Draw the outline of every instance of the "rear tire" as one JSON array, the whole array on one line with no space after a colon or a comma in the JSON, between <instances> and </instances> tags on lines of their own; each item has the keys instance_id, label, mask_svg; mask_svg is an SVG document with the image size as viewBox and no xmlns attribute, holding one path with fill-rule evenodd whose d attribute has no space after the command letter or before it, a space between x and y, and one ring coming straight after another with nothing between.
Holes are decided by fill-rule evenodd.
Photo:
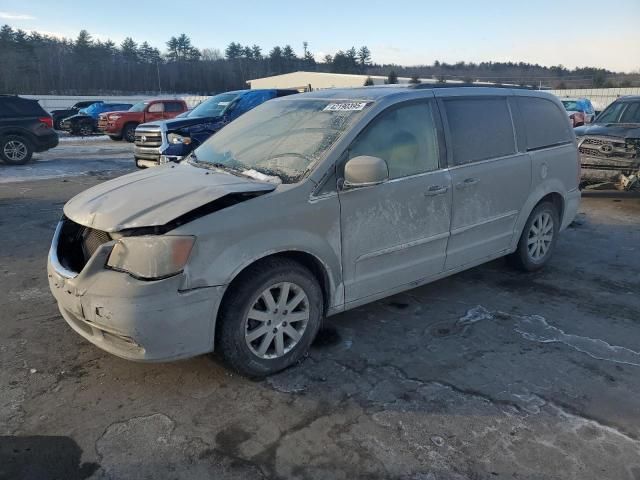
<instances>
[{"instance_id":1,"label":"rear tire","mask_svg":"<svg viewBox=\"0 0 640 480\"><path fill-rule=\"evenodd\" d=\"M219 313L216 328L216 351L228 367L237 372L250 377L263 377L277 372L294 364L307 352L319 329L323 315L323 293L313 274L298 262L284 258L270 258L251 266L236 279L225 297Z\"/></svg>"},{"instance_id":2,"label":"rear tire","mask_svg":"<svg viewBox=\"0 0 640 480\"><path fill-rule=\"evenodd\" d=\"M8 135L0 138L0 159L10 165L21 165L25 164L31 160L33 153L33 148L29 140L19 135Z\"/></svg>"},{"instance_id":3,"label":"rear tire","mask_svg":"<svg viewBox=\"0 0 640 480\"><path fill-rule=\"evenodd\" d=\"M521 270L529 272L537 271L545 266L552 256L556 244L560 226L559 214L556 207L553 203L546 201L537 205L530 215L521 234L516 251L507 257L510 263L515 267Z\"/></svg>"},{"instance_id":4,"label":"rear tire","mask_svg":"<svg viewBox=\"0 0 640 480\"><path fill-rule=\"evenodd\" d=\"M122 139L126 140L127 142L132 143L135 141L135 130L138 124L130 123L126 125L125 125L122 131Z\"/></svg>"}]
</instances>

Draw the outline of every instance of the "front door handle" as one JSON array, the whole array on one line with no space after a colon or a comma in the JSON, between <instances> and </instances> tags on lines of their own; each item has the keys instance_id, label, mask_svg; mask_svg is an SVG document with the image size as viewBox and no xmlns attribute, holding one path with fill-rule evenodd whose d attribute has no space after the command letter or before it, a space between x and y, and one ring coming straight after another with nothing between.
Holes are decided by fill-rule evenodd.
<instances>
[{"instance_id":1,"label":"front door handle","mask_svg":"<svg viewBox=\"0 0 640 480\"><path fill-rule=\"evenodd\" d=\"M461 189L469 187L474 185L478 183L480 181L476 178L468 178L461 182L457 183L456 186L459 189Z\"/></svg>"},{"instance_id":2,"label":"front door handle","mask_svg":"<svg viewBox=\"0 0 640 480\"><path fill-rule=\"evenodd\" d=\"M424 194L426 196L434 196L443 194L447 192L448 188L448 186L433 185L434 186L430 186Z\"/></svg>"}]
</instances>

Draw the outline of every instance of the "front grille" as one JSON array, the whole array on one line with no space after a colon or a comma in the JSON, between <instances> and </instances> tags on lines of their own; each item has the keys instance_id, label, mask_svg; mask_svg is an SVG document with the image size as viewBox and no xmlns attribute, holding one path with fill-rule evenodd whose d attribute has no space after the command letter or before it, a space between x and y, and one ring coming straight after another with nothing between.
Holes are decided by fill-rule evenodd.
<instances>
[{"instance_id":1,"label":"front grille","mask_svg":"<svg viewBox=\"0 0 640 480\"><path fill-rule=\"evenodd\" d=\"M149 127L141 128L140 127L136 129L135 136L135 145L141 147L158 147L162 145L162 133L159 128L153 128Z\"/></svg>"},{"instance_id":2,"label":"front grille","mask_svg":"<svg viewBox=\"0 0 640 480\"><path fill-rule=\"evenodd\" d=\"M99 131L104 131L106 128L108 122L106 116L102 115L99 118L98 122L97 127Z\"/></svg>"},{"instance_id":3,"label":"front grille","mask_svg":"<svg viewBox=\"0 0 640 480\"><path fill-rule=\"evenodd\" d=\"M579 145L579 152L583 155L605 159L633 159L636 155L636 150L633 148L628 148L623 139L608 138L586 137Z\"/></svg>"},{"instance_id":4,"label":"front grille","mask_svg":"<svg viewBox=\"0 0 640 480\"><path fill-rule=\"evenodd\" d=\"M98 230L83 226L74 222L67 218L64 218L58 241L57 250L57 254L58 260L63 267L73 272L78 273L82 270L98 248L105 243L111 241L111 237L108 232Z\"/></svg>"},{"instance_id":5,"label":"front grille","mask_svg":"<svg viewBox=\"0 0 640 480\"><path fill-rule=\"evenodd\" d=\"M86 259L88 260L102 244L109 242L111 239L110 235L106 232L85 227L82 234L83 238L83 247Z\"/></svg>"}]
</instances>

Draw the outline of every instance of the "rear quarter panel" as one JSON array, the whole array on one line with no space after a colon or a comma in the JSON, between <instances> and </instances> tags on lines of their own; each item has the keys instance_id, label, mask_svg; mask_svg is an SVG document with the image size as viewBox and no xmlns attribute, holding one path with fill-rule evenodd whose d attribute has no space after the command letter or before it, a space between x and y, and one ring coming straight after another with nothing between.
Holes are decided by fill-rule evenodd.
<instances>
[{"instance_id":1,"label":"rear quarter panel","mask_svg":"<svg viewBox=\"0 0 640 480\"><path fill-rule=\"evenodd\" d=\"M523 148L531 158L531 189L526 202L517 221L512 247L516 248L520 235L531 212L542 198L552 193L559 193L563 199L562 226L565 227L572 220L576 209L576 193L578 198L579 166L577 147L574 132L570 129L572 140L565 144L532 150L526 148L526 134L520 135L524 143ZM545 93L515 91L515 96L531 96L540 97L553 102L562 114L567 115L559 99ZM521 117L518 128L524 128L524 124L528 119ZM570 215L569 222L566 221Z\"/></svg>"}]
</instances>

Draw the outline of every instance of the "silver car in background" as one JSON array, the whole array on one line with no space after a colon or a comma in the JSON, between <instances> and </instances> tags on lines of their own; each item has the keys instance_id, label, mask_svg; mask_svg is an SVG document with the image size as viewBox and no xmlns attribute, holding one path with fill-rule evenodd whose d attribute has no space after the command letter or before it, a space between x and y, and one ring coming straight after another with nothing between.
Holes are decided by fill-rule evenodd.
<instances>
[{"instance_id":1,"label":"silver car in background","mask_svg":"<svg viewBox=\"0 0 640 480\"><path fill-rule=\"evenodd\" d=\"M265 376L293 364L307 351L320 326L322 318L433 281L508 254L512 264L527 272L539 269L550 260L559 234L573 220L580 202L577 144L560 101L544 92L498 88L434 88L422 85L414 87L375 87L311 92L266 102L228 125L181 163L130 174L88 189L68 202L53 239L48 262L49 283L64 318L75 331L103 349L124 358L143 361L171 360L216 351L230 368L250 376Z\"/></svg>"}]
</instances>

